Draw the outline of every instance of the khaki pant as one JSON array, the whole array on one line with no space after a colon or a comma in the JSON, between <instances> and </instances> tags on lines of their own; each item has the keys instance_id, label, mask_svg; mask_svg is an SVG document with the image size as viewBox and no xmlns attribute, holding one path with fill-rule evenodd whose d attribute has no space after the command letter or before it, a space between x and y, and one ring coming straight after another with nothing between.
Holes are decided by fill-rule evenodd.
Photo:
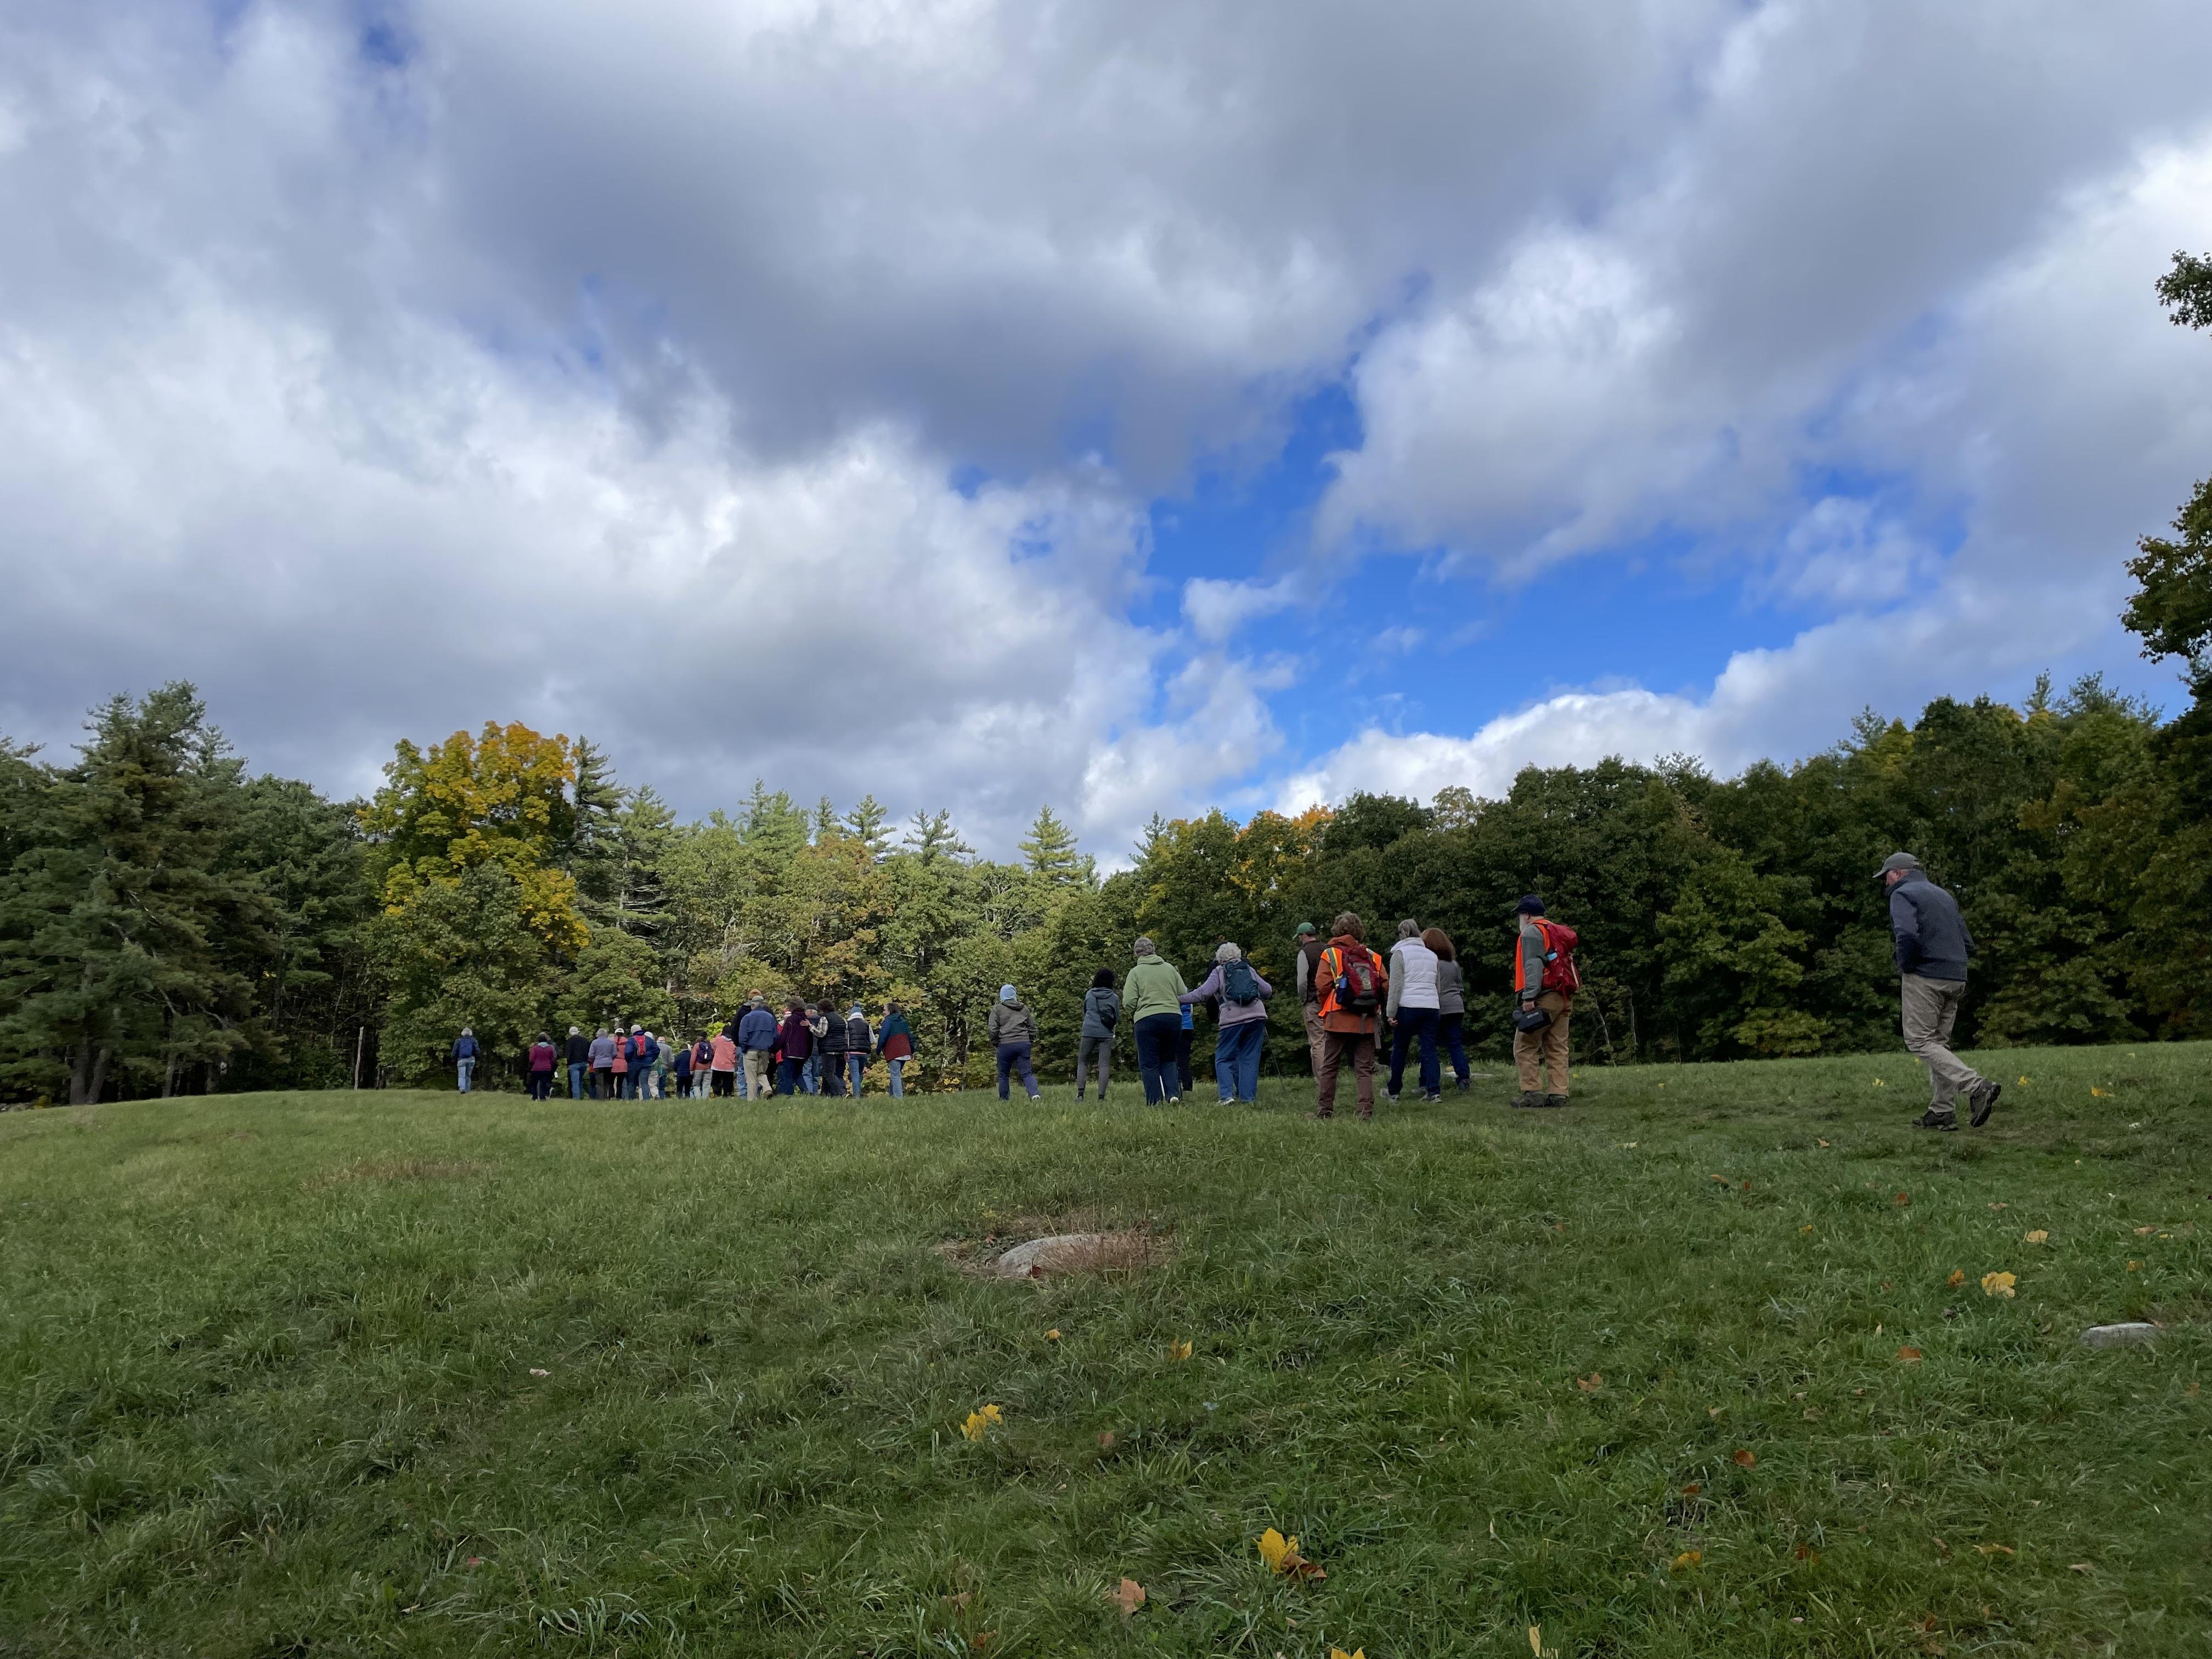
<instances>
[{"instance_id":1,"label":"khaki pant","mask_svg":"<svg viewBox=\"0 0 2212 1659\"><path fill-rule=\"evenodd\" d=\"M1333 1115L1340 1068L1348 1056L1354 1073L1355 1094L1359 1115L1364 1119L1373 1116L1376 1038L1372 1034L1329 1031L1326 1034L1322 1068L1317 1075L1317 1115L1325 1118Z\"/></svg>"},{"instance_id":2,"label":"khaki pant","mask_svg":"<svg viewBox=\"0 0 2212 1659\"><path fill-rule=\"evenodd\" d=\"M748 1095L756 1103L764 1097L768 1056L763 1050L747 1049L743 1052L743 1061Z\"/></svg>"},{"instance_id":3,"label":"khaki pant","mask_svg":"<svg viewBox=\"0 0 2212 1659\"><path fill-rule=\"evenodd\" d=\"M1316 1003L1307 1002L1302 1005L1305 1030L1313 1074L1318 1079L1322 1073L1325 1055L1327 1034Z\"/></svg>"},{"instance_id":4,"label":"khaki pant","mask_svg":"<svg viewBox=\"0 0 2212 1659\"><path fill-rule=\"evenodd\" d=\"M1540 994L1535 1006L1552 1015L1551 1022L1540 1030L1531 1032L1515 1030L1513 1051L1520 1089L1526 1093L1547 1093L1565 1097L1569 1092L1571 1002L1559 992L1548 992ZM1548 1090L1540 1083L1540 1072L1548 1070L1550 1080Z\"/></svg>"},{"instance_id":5,"label":"khaki pant","mask_svg":"<svg viewBox=\"0 0 2212 1659\"><path fill-rule=\"evenodd\" d=\"M1948 1045L1966 983L1906 974L1901 979L1902 1030L1906 1048L1929 1070L1932 1091L1931 1109L1940 1115L1952 1113L1956 1096L1980 1085L1984 1079L1951 1051Z\"/></svg>"}]
</instances>

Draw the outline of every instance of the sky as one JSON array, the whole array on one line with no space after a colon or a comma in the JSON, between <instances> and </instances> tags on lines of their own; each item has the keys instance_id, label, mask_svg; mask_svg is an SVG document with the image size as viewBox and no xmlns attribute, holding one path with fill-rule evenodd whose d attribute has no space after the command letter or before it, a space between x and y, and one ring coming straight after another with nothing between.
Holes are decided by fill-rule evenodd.
<instances>
[{"instance_id":1,"label":"sky","mask_svg":"<svg viewBox=\"0 0 2212 1659\"><path fill-rule=\"evenodd\" d=\"M1002 854L1048 802L1112 864L1153 814L1298 809L1360 789L1503 794L1520 767L1694 754L1719 775L1830 747L1862 708L1910 718L1932 696L2024 698L2042 672L2179 702L2118 623L2136 538L2161 529L2212 461L2212 346L2168 325L2150 290L2176 248L2212 249L2212 8L2193 0L2086 8L2070 0L14 0L0 11L0 544L10 600L0 732L65 756L93 703L189 678L251 763L347 795L373 789L394 744L509 720L592 738L687 816L736 804L752 786L952 814L971 842Z\"/></svg>"}]
</instances>

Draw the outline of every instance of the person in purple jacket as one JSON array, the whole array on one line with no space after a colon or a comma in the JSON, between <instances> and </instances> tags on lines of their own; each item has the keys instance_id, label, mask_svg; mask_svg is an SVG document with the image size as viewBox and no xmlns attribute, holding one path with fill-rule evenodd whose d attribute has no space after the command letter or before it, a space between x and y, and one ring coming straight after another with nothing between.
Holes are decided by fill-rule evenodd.
<instances>
[{"instance_id":1,"label":"person in purple jacket","mask_svg":"<svg viewBox=\"0 0 2212 1659\"><path fill-rule=\"evenodd\" d=\"M781 1057L778 1063L776 1092L781 1096L790 1096L800 1092L800 1079L805 1062L812 1051L812 1032L805 1002L794 999L788 1005L787 1016L781 1027Z\"/></svg>"},{"instance_id":2,"label":"person in purple jacket","mask_svg":"<svg viewBox=\"0 0 2212 1659\"><path fill-rule=\"evenodd\" d=\"M1220 1010L1214 1063L1219 1101L1255 1103L1260 1060L1267 1027L1267 1002L1273 994L1272 986L1245 961L1238 945L1225 941L1216 949L1214 969L1200 985L1182 993L1178 1000L1185 1005L1218 1000Z\"/></svg>"}]
</instances>

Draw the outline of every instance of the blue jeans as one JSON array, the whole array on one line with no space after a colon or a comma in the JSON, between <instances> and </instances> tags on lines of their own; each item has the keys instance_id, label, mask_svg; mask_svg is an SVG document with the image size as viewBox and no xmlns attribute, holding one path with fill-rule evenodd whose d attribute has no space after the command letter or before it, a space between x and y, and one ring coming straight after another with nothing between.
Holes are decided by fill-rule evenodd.
<instances>
[{"instance_id":1,"label":"blue jeans","mask_svg":"<svg viewBox=\"0 0 2212 1659\"><path fill-rule=\"evenodd\" d=\"M811 1095L818 1094L820 1086L819 1081L821 1064L818 1053L811 1053L802 1063L802 1079L805 1091Z\"/></svg>"},{"instance_id":2,"label":"blue jeans","mask_svg":"<svg viewBox=\"0 0 2212 1659\"><path fill-rule=\"evenodd\" d=\"M1441 1079L1437 1042L1439 1013L1436 1008L1401 1007L1393 1030L1389 1092L1394 1097L1400 1094L1408 1049L1417 1035L1419 1042L1419 1079L1425 1094L1439 1093Z\"/></svg>"},{"instance_id":3,"label":"blue jeans","mask_svg":"<svg viewBox=\"0 0 2212 1659\"><path fill-rule=\"evenodd\" d=\"M904 1057L890 1058L887 1062L890 1076L890 1096L895 1098L903 1098L902 1070L905 1060Z\"/></svg>"},{"instance_id":4,"label":"blue jeans","mask_svg":"<svg viewBox=\"0 0 2212 1659\"><path fill-rule=\"evenodd\" d=\"M1462 1037L1463 1012L1442 1015L1439 1021L1438 1045L1448 1053L1451 1061L1455 1079L1464 1085L1470 1079L1470 1067Z\"/></svg>"},{"instance_id":5,"label":"blue jeans","mask_svg":"<svg viewBox=\"0 0 2212 1659\"><path fill-rule=\"evenodd\" d=\"M588 1073L588 1066L583 1063L570 1063L568 1066L568 1083L572 1099L582 1099L585 1096L586 1081Z\"/></svg>"},{"instance_id":6,"label":"blue jeans","mask_svg":"<svg viewBox=\"0 0 2212 1659\"><path fill-rule=\"evenodd\" d=\"M999 1044L996 1050L998 1094L1002 1101L1009 1099L1011 1073L1018 1072L1030 1099L1036 1100L1040 1097L1031 1066L1031 1043L1024 1042Z\"/></svg>"},{"instance_id":7,"label":"blue jeans","mask_svg":"<svg viewBox=\"0 0 2212 1659\"><path fill-rule=\"evenodd\" d=\"M457 1060L459 1092L466 1093L471 1091L471 1078L476 1061L475 1057L461 1058Z\"/></svg>"},{"instance_id":8,"label":"blue jeans","mask_svg":"<svg viewBox=\"0 0 2212 1659\"><path fill-rule=\"evenodd\" d=\"M1183 1034L1180 1015L1163 1012L1136 1020L1133 1029L1139 1063L1147 1103L1156 1103L1180 1095L1180 1080L1176 1060L1177 1048Z\"/></svg>"},{"instance_id":9,"label":"blue jeans","mask_svg":"<svg viewBox=\"0 0 2212 1659\"><path fill-rule=\"evenodd\" d=\"M856 1099L861 1097L863 1091L863 1079L868 1058L862 1054L848 1052L847 1062L851 1097Z\"/></svg>"},{"instance_id":10,"label":"blue jeans","mask_svg":"<svg viewBox=\"0 0 2212 1659\"><path fill-rule=\"evenodd\" d=\"M800 1092L805 1062L787 1058L778 1061L776 1075L776 1094L787 1097Z\"/></svg>"},{"instance_id":11,"label":"blue jeans","mask_svg":"<svg viewBox=\"0 0 2212 1659\"><path fill-rule=\"evenodd\" d=\"M1221 1024L1218 1033L1214 1063L1220 1102L1236 1100L1255 1102L1260 1063L1266 1030L1265 1019L1255 1019Z\"/></svg>"}]
</instances>

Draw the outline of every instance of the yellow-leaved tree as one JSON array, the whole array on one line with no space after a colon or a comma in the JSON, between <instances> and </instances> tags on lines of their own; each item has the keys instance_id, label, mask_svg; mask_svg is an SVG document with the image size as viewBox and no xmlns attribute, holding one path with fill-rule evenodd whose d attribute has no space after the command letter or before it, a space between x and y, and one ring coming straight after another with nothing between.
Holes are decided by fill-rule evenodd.
<instances>
[{"instance_id":1,"label":"yellow-leaved tree","mask_svg":"<svg viewBox=\"0 0 2212 1659\"><path fill-rule=\"evenodd\" d=\"M383 904L377 953L392 992L383 1048L383 1064L401 1081L424 1080L441 1071L459 1034L467 1027L483 1047L489 1077L506 1077L558 999L562 963L585 945L590 934L577 908L574 881L559 864L574 832L574 753L566 736L543 736L524 725L488 722L476 738L461 731L425 751L403 739L385 770L386 782L360 813Z\"/></svg>"}]
</instances>

